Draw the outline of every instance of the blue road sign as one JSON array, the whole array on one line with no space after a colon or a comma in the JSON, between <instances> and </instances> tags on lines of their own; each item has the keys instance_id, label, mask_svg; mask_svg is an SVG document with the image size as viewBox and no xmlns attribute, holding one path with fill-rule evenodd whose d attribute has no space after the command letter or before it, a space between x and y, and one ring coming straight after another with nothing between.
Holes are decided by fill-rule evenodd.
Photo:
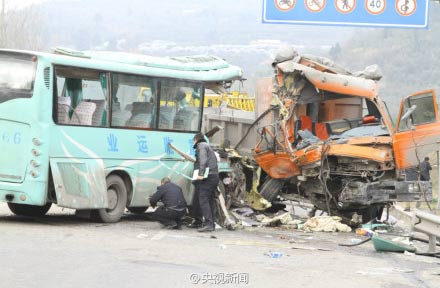
<instances>
[{"instance_id":1,"label":"blue road sign","mask_svg":"<svg viewBox=\"0 0 440 288\"><path fill-rule=\"evenodd\" d=\"M332 25L355 26L386 27L423 28L428 28L428 14L429 0L314 0L263 0L263 23L292 24Z\"/></svg>"}]
</instances>

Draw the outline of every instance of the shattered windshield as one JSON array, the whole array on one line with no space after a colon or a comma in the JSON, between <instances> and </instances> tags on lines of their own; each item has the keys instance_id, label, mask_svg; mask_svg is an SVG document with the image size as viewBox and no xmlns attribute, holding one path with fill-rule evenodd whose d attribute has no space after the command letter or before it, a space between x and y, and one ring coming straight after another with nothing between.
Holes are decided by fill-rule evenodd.
<instances>
[{"instance_id":1,"label":"shattered windshield","mask_svg":"<svg viewBox=\"0 0 440 288\"><path fill-rule=\"evenodd\" d=\"M8 54L0 55L0 103L17 98L29 98L32 94L35 71L35 62L32 61L29 55L22 55L18 56Z\"/></svg>"},{"instance_id":2,"label":"shattered windshield","mask_svg":"<svg viewBox=\"0 0 440 288\"><path fill-rule=\"evenodd\" d=\"M354 137L371 136L373 137L378 136L386 136L390 134L388 130L385 126L379 125L373 125L371 126L362 126L351 129L344 132L340 135L339 134L338 138L347 138Z\"/></svg>"}]
</instances>

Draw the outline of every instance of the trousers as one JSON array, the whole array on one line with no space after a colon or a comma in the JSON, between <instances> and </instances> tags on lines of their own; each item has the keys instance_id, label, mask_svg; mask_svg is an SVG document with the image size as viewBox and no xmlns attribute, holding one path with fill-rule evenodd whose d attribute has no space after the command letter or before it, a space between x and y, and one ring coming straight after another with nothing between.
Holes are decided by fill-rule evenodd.
<instances>
[{"instance_id":1,"label":"trousers","mask_svg":"<svg viewBox=\"0 0 440 288\"><path fill-rule=\"evenodd\" d=\"M160 206L152 213L151 218L153 220L157 221L166 226L181 226L182 221L182 217L186 214L186 209L179 211L164 207L165 206Z\"/></svg>"},{"instance_id":2,"label":"trousers","mask_svg":"<svg viewBox=\"0 0 440 288\"><path fill-rule=\"evenodd\" d=\"M219 181L219 174L209 174L207 178L195 182L195 188L193 200L193 216L197 223L202 223L206 226L210 227L215 228L214 222L215 216L215 200L216 192Z\"/></svg>"}]
</instances>

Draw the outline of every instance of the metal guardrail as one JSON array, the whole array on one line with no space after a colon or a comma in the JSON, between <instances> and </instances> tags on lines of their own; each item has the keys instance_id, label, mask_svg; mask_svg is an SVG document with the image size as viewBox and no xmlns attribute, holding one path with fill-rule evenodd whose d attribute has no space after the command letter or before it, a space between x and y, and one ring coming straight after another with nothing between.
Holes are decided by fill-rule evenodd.
<instances>
[{"instance_id":1,"label":"metal guardrail","mask_svg":"<svg viewBox=\"0 0 440 288\"><path fill-rule=\"evenodd\" d=\"M428 252L430 253L436 251L436 238L440 239L440 216L438 216L417 210L416 210L413 217L412 222L412 227L413 231L421 232L427 234L429 238L429 245Z\"/></svg>"}]
</instances>

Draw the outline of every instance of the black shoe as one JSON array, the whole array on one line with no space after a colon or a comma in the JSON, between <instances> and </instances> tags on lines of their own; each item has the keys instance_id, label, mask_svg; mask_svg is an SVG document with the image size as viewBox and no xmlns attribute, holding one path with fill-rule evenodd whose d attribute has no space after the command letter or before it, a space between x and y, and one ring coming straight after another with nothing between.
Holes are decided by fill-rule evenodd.
<instances>
[{"instance_id":1,"label":"black shoe","mask_svg":"<svg viewBox=\"0 0 440 288\"><path fill-rule=\"evenodd\" d=\"M208 226L204 226L200 228L199 227L198 232L211 232L215 230L214 227Z\"/></svg>"},{"instance_id":2,"label":"black shoe","mask_svg":"<svg viewBox=\"0 0 440 288\"><path fill-rule=\"evenodd\" d=\"M191 223L186 226L189 228L196 228L198 229L203 227L203 224L201 223L193 222L195 223Z\"/></svg>"}]
</instances>

